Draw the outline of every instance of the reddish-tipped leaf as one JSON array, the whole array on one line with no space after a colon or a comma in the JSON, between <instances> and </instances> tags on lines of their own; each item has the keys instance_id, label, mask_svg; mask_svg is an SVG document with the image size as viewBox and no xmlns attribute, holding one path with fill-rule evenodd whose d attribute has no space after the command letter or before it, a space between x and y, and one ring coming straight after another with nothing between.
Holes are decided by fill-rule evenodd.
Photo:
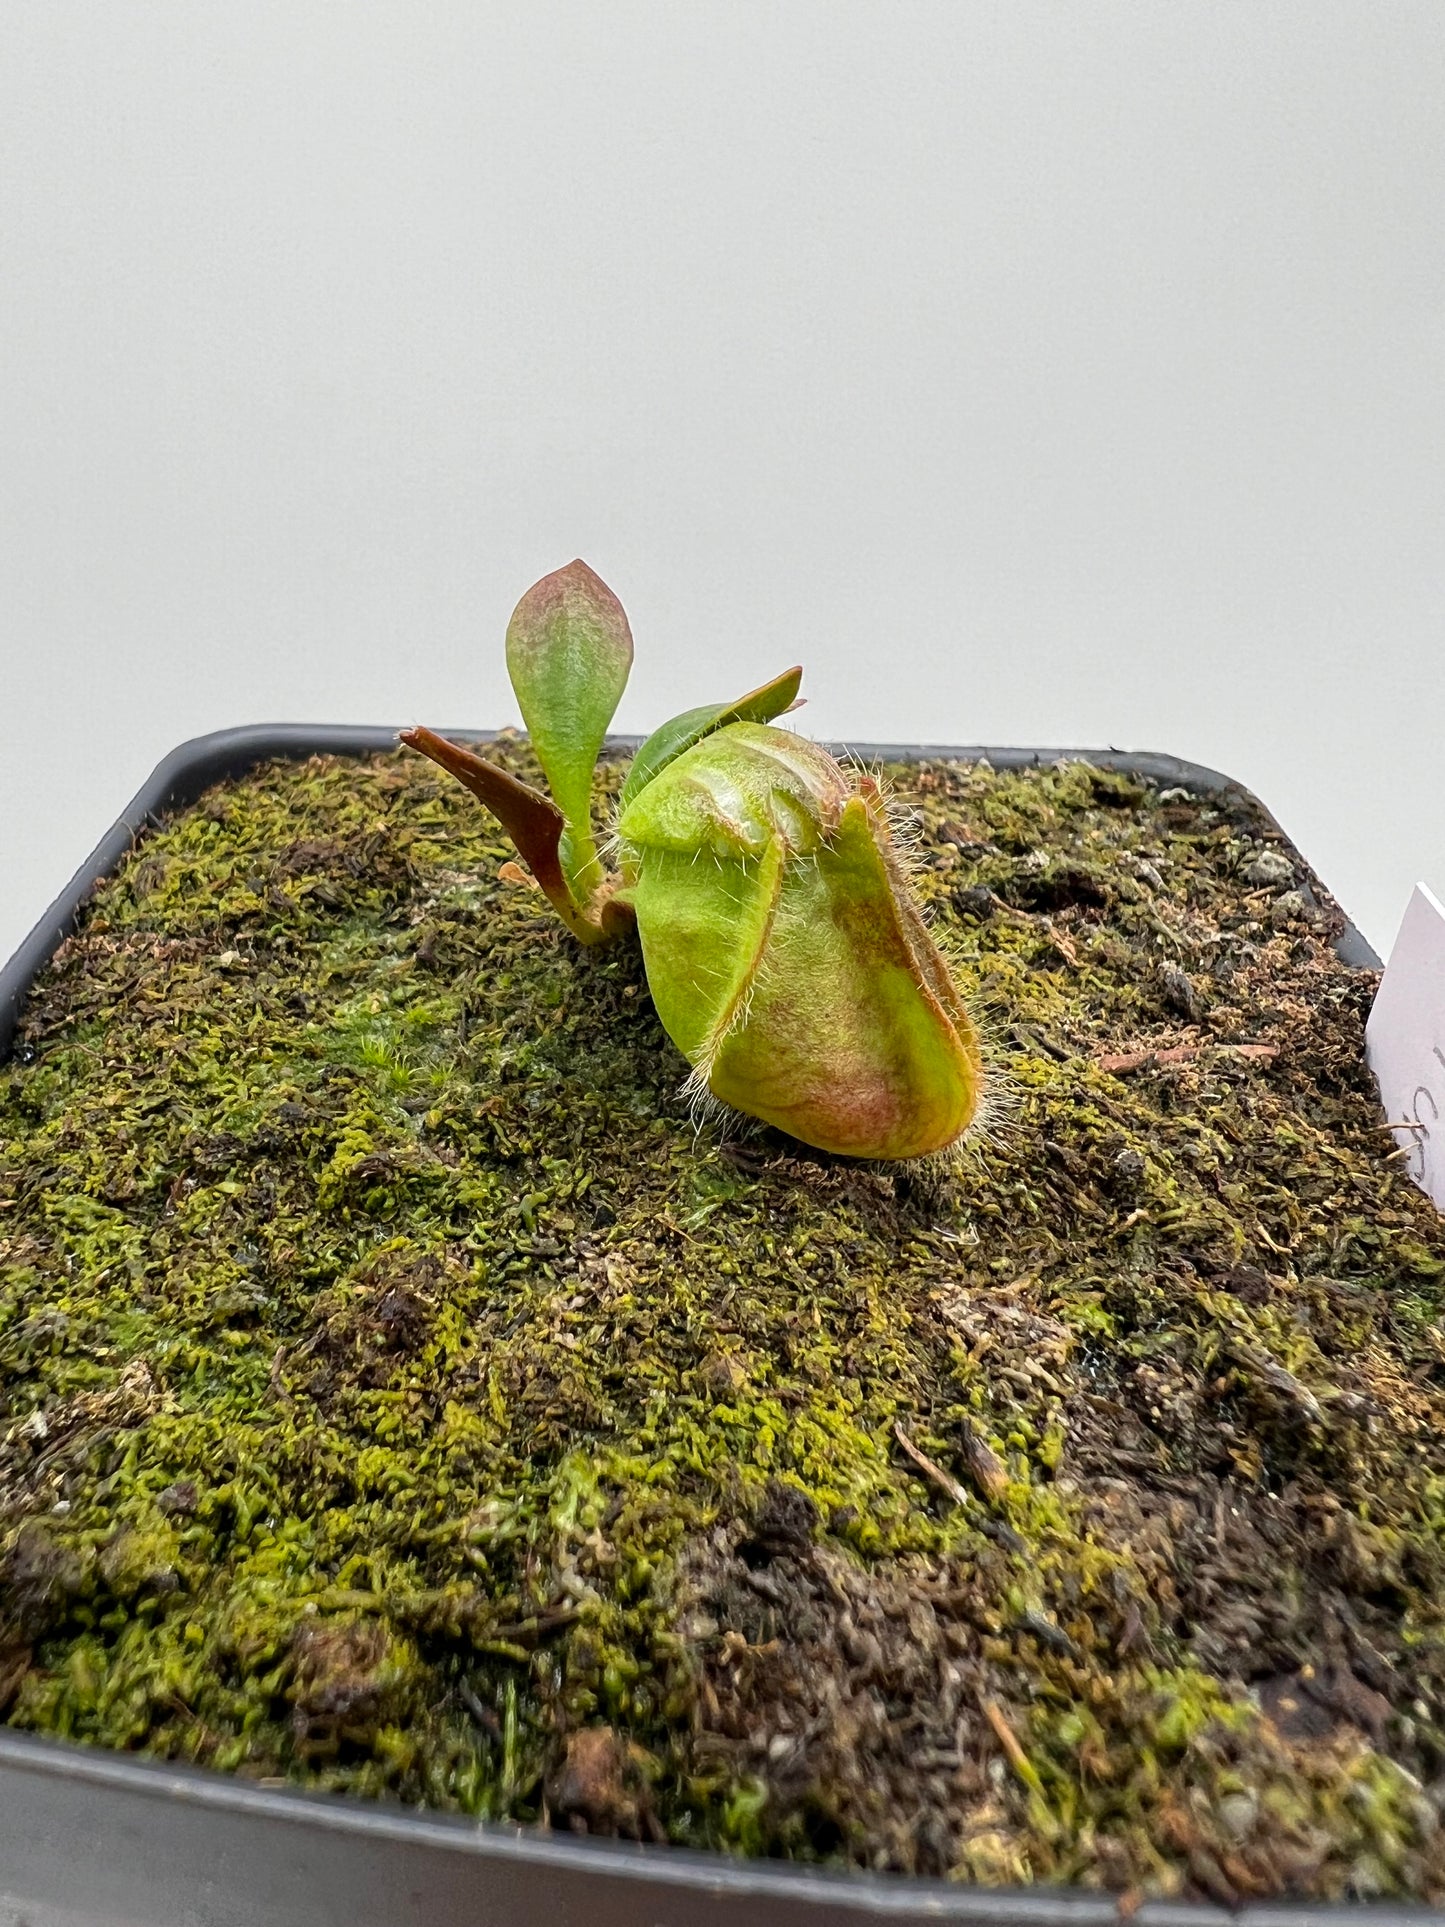
<instances>
[{"instance_id":1,"label":"reddish-tipped leaf","mask_svg":"<svg viewBox=\"0 0 1445 1927\"><path fill-rule=\"evenodd\" d=\"M566 825L561 847L561 862L576 895L584 901L602 882L591 826L591 790L597 756L628 679L633 656L631 631L619 600L595 572L580 559L538 581L519 601L507 629L507 666L529 735Z\"/></svg>"}]
</instances>

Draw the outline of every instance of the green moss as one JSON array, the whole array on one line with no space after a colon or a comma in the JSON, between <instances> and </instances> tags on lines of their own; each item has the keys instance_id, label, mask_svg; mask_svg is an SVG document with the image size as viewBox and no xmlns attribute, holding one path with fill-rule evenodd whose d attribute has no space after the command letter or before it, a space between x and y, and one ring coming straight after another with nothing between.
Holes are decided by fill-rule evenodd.
<instances>
[{"instance_id":1,"label":"green moss","mask_svg":"<svg viewBox=\"0 0 1445 1927\"><path fill-rule=\"evenodd\" d=\"M507 848L471 800L417 760L272 766L214 793L141 842L35 990L16 1060L0 1079L0 1712L34 1730L361 1794L710 1846L982 1879L1063 1879L1149 1891L1445 1894L1432 1795L1445 1763L1441 1526L1445 1511L1445 1234L1392 1155L1361 1059L1371 978L1336 961L1321 922L1278 921L1241 873L1271 828L1239 802L1166 793L1080 764L1015 774L937 764L892 773L919 816L918 886L967 992L991 1029L1002 1102L986 1139L951 1170L854 1167L769 1135L694 1129L634 951L575 947L535 894L497 879Z\"/></svg>"}]
</instances>

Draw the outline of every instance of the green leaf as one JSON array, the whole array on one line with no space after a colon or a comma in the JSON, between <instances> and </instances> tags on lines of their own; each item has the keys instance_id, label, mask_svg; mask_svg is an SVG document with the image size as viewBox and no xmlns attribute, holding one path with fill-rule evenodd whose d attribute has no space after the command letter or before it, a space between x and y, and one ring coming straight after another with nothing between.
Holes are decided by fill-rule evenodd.
<instances>
[{"instance_id":1,"label":"green leaf","mask_svg":"<svg viewBox=\"0 0 1445 1927\"><path fill-rule=\"evenodd\" d=\"M802 667L794 667L730 704L705 705L680 714L654 731L636 752L619 800L623 808L674 759L715 731L738 721L767 723L793 706L801 683Z\"/></svg>"},{"instance_id":2,"label":"green leaf","mask_svg":"<svg viewBox=\"0 0 1445 1927\"><path fill-rule=\"evenodd\" d=\"M507 666L526 726L567 828L562 840L562 864L579 899L585 901L602 882L592 834L591 783L602 742L627 682L634 648L627 618L617 597L583 561L577 560L535 583L514 609L506 636Z\"/></svg>"}]
</instances>

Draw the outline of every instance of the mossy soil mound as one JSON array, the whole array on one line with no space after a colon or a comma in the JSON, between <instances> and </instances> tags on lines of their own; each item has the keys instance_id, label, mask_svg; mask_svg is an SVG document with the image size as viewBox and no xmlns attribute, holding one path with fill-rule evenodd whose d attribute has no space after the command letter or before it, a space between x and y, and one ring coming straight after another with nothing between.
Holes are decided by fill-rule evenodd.
<instances>
[{"instance_id":1,"label":"mossy soil mound","mask_svg":"<svg viewBox=\"0 0 1445 1927\"><path fill-rule=\"evenodd\" d=\"M986 1881L1076 1881L1141 1892L1445 1895L1445 1592L1445 1227L1403 1174L1361 1058L1372 977L1336 960L1337 912L1247 803L1151 788L1080 764L1016 774L936 763L893 773L918 815L919 882L1013 1098L956 1171L849 1166L772 1135L693 1127L632 946L583 952L531 891L497 879L506 847L475 803L425 764L400 757L267 766L146 836L36 988L0 1098L0 1712L17 1726L257 1776L636 1837Z\"/></svg>"}]
</instances>

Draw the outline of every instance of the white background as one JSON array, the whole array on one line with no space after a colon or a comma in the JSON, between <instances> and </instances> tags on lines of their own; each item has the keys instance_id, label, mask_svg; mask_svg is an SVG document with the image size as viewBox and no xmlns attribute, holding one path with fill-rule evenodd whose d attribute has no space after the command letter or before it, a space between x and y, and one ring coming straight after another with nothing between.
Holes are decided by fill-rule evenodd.
<instances>
[{"instance_id":1,"label":"white background","mask_svg":"<svg viewBox=\"0 0 1445 1927\"><path fill-rule=\"evenodd\" d=\"M640 653L618 726L635 730L804 660L810 729L826 737L1155 747L1228 770L1264 796L1379 948L1388 945L1417 875L1445 884L1439 775L1445 696L1445 13L1438 0L1181 0L1078 4L793 0L788 4L170 4L15 0L0 13L0 947L6 955L161 755L183 737L244 721L291 719L497 724L514 717L500 646L511 603L535 576L581 552L624 597Z\"/></svg>"}]
</instances>

